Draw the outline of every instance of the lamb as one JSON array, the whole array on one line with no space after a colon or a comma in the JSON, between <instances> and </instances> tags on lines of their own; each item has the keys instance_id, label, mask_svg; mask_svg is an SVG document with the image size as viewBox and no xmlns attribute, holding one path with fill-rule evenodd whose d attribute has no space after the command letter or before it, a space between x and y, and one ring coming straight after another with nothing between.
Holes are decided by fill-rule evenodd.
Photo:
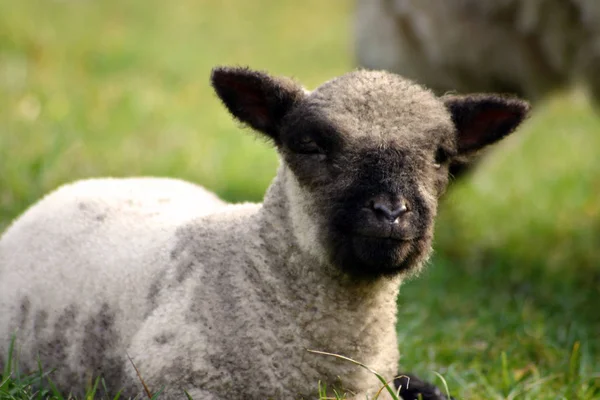
<instances>
[{"instance_id":1,"label":"lamb","mask_svg":"<svg viewBox=\"0 0 600 400\"><path fill-rule=\"evenodd\" d=\"M64 186L35 204L11 225L0 240L0 339L17 332L23 368L35 368L38 354L45 367L57 369L55 380L61 387L80 391L91 377L103 375L109 388L124 388L125 395L137 395L143 390L127 356L131 357L144 379L155 390L164 386L163 399L183 398L184 389L195 399L278 399L317 398L317 381L340 387L362 399L377 392L380 383L368 372L340 359L312 354L307 349L331 352L360 360L391 379L396 375L399 357L396 335L396 299L401 281L419 272L430 254L437 203L448 182L448 166L454 159L464 159L513 132L529 112L527 101L490 94L436 97L431 91L390 72L359 70L338 77L310 92L292 80L240 67L217 67L210 76L216 93L233 116L274 143L282 162L262 204L225 204L198 186L170 180L87 180ZM1 343L0 356L6 355L8 343Z\"/></svg>"},{"instance_id":2,"label":"lamb","mask_svg":"<svg viewBox=\"0 0 600 400\"><path fill-rule=\"evenodd\" d=\"M596 101L600 99L600 3L595 0L511 0L491 1L471 0L421 1L399 0L357 0L355 28L356 52L359 65L389 70L419 81L440 93L448 91L468 92L473 91L496 91L513 93L537 100L557 88L581 81L589 87Z\"/></svg>"}]
</instances>

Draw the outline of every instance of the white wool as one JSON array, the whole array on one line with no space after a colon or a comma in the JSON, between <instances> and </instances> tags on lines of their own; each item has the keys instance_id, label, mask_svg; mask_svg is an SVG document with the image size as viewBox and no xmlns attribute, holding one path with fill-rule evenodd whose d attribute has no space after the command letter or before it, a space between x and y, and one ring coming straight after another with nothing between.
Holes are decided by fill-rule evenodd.
<instances>
[{"instance_id":1,"label":"white wool","mask_svg":"<svg viewBox=\"0 0 600 400\"><path fill-rule=\"evenodd\" d=\"M17 333L24 363L37 357L33 352L36 339L33 333L33 326L37 321L32 312L25 316L15 303L26 296L29 310L43 310L47 314L43 323L49 325L71 305L76 305L80 316L98 308L102 299L110 304L126 305L126 315L117 321L118 329L123 336L131 336L138 327L147 307L146 300L147 282L157 273L156 268L169 260L164 250L169 246L176 228L185 222L223 207L224 203L213 194L198 186L178 180L158 178L130 178L126 179L90 179L63 186L40 200L9 227L0 240L0 295L0 354L14 332L16 319L27 318ZM64 341L77 341L82 333L72 329L66 329ZM76 362L76 349L68 349L68 362ZM41 336L51 334L50 327L40 327Z\"/></svg>"},{"instance_id":2,"label":"white wool","mask_svg":"<svg viewBox=\"0 0 600 400\"><path fill-rule=\"evenodd\" d=\"M291 243L274 246L290 268L274 276L265 251L268 242L290 234L291 228L282 216L287 214L281 195L297 189L293 182L287 190L277 178L267 197L268 216L259 204L225 205L216 196L195 185L168 179L94 179L63 186L38 202L13 223L0 240L0 333L0 353L5 353L9 338L16 328L23 366L34 366L38 351L48 351L44 347L61 333L57 351L66 353L60 365L53 364L46 367L57 368L55 379L59 384L76 389L95 372L82 370L82 360L94 356L80 345L90 333L100 337L107 332L87 332L90 321L97 321L111 332L105 343L115 346L104 353L122 364L113 366L128 377L121 382L131 394L142 392L136 374L124 354L130 354L150 387L168 386L164 398L181 398L181 389L188 389L195 399L213 399L213 391L226 393L229 398L258 398L272 392L276 398L285 398L308 388L316 390L318 380L341 378L343 382L372 393L378 386L373 376L349 363L308 353L307 348L353 355L390 377L394 376L398 356L395 331L395 303L399 279L384 280L375 286L347 284L341 276L315 273L318 259L283 247L301 248ZM252 382L248 388L229 388L214 364L220 360L239 363L239 368ZM230 360L221 346L238 346ZM215 270L214 257L223 258L222 270ZM103 304L112 317L101 321ZM235 338L220 337L225 332L239 332ZM201 266L209 262L213 269L207 272ZM282 167L278 175L290 176ZM211 392L197 388L201 382ZM279 294L277 288L292 286ZM235 304L235 309L227 306L228 301ZM368 320L355 320L359 314Z\"/></svg>"},{"instance_id":3,"label":"white wool","mask_svg":"<svg viewBox=\"0 0 600 400\"><path fill-rule=\"evenodd\" d=\"M310 254L322 263L326 263L327 258L325 249L319 234L319 229L314 218L311 218L311 214L314 214L314 206L311 201L309 194L302 190L299 183L292 173L288 172L285 177L287 184L286 186L288 199L296 199L290 210L290 218L293 229L296 234L299 245L303 252Z\"/></svg>"},{"instance_id":4,"label":"white wool","mask_svg":"<svg viewBox=\"0 0 600 400\"><path fill-rule=\"evenodd\" d=\"M123 395L139 395L143 390L128 354L153 392L164 386L163 399L180 399L185 389L197 400L217 399L316 398L319 380L351 392L359 399L375 395L381 384L372 373L347 361L307 352L315 350L339 354L362 362L391 380L397 373L399 356L396 334L396 300L401 279L420 270L430 253L437 202L446 184L450 160L438 160L440 153L460 152L460 141L467 141L467 153L498 140L513 131L529 110L526 102L494 96L467 96L441 99L406 79L386 72L356 71L327 82L310 94L292 81L243 68L214 68L212 84L233 116L261 131L276 142L282 163L262 203L228 205L201 187L170 179L94 179L63 186L31 207L9 227L0 239L0 338L0 359L7 354L8 338L16 332L22 369L35 370L38 358L47 369L56 369L53 381L80 396L87 381L101 375L112 392L124 388ZM482 112L493 106L506 112ZM326 152L317 143L331 141Z\"/></svg>"}]
</instances>

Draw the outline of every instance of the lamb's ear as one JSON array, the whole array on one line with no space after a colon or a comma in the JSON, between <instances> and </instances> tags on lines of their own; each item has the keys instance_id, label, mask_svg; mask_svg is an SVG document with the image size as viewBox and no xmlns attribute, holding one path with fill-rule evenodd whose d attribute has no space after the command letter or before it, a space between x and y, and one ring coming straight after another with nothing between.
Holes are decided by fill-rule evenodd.
<instances>
[{"instance_id":1,"label":"lamb's ear","mask_svg":"<svg viewBox=\"0 0 600 400\"><path fill-rule=\"evenodd\" d=\"M278 143L278 129L282 119L294 105L305 97L305 91L300 85L287 78L273 77L265 73L239 67L217 67L212 70L211 77L211 83L217 94L233 116L243 123L267 135Z\"/></svg>"},{"instance_id":2,"label":"lamb's ear","mask_svg":"<svg viewBox=\"0 0 600 400\"><path fill-rule=\"evenodd\" d=\"M446 96L442 98L451 115L457 130L457 142L459 155L466 156L501 139L514 131L517 127L526 117L530 108L527 102L519 99L502 97L497 95L477 94L462 96Z\"/></svg>"}]
</instances>

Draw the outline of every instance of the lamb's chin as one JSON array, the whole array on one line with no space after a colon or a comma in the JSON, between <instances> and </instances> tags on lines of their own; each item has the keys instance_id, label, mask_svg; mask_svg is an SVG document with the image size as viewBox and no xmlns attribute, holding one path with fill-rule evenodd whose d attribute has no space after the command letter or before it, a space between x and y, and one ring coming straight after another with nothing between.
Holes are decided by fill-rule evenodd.
<instances>
[{"instance_id":1,"label":"lamb's chin","mask_svg":"<svg viewBox=\"0 0 600 400\"><path fill-rule=\"evenodd\" d=\"M428 240L424 239L401 240L389 238L368 237L356 235L347 238L346 243L340 247L338 252L334 258L337 265L350 275L362 278L371 278L390 277L406 273L411 273L414 269L419 267L419 262L427 257Z\"/></svg>"}]
</instances>

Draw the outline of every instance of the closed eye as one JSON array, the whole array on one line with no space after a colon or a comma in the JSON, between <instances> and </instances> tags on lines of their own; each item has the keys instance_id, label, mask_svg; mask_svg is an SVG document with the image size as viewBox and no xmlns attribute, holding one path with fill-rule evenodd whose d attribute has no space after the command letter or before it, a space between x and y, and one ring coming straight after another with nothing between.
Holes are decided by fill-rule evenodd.
<instances>
[{"instance_id":1,"label":"closed eye","mask_svg":"<svg viewBox=\"0 0 600 400\"><path fill-rule=\"evenodd\" d=\"M317 143L310 135L306 134L299 137L292 142L290 148L296 153L300 154L313 155L317 155L325 157L325 152L323 148L317 144Z\"/></svg>"},{"instance_id":2,"label":"closed eye","mask_svg":"<svg viewBox=\"0 0 600 400\"><path fill-rule=\"evenodd\" d=\"M440 147L436 151L434 159L434 167L437 169L441 168L441 166L446 164L449 160L450 157L448 152L444 149Z\"/></svg>"}]
</instances>

